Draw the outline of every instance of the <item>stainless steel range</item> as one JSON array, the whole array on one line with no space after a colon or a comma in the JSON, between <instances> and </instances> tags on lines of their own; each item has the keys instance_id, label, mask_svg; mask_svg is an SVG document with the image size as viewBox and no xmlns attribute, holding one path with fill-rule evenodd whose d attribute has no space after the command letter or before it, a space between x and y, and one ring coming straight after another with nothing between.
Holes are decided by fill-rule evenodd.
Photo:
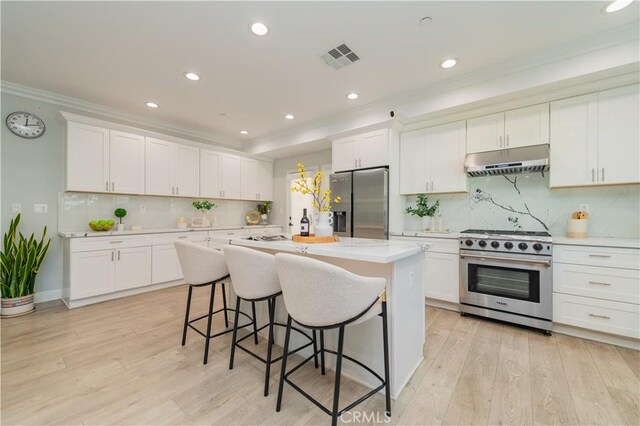
<instances>
[{"instance_id":1,"label":"stainless steel range","mask_svg":"<svg viewBox=\"0 0 640 426\"><path fill-rule=\"evenodd\" d=\"M462 313L468 313L511 322L544 330L548 333L551 329L552 319L552 239L549 233L541 232L466 230L460 233L460 308Z\"/></svg>"}]
</instances>

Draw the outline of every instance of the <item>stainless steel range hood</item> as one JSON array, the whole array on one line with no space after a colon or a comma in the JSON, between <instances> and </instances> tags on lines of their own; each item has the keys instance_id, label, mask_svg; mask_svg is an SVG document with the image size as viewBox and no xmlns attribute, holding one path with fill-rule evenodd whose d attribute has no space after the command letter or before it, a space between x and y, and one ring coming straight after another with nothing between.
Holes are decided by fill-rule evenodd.
<instances>
[{"instance_id":1,"label":"stainless steel range hood","mask_svg":"<svg viewBox=\"0 0 640 426\"><path fill-rule=\"evenodd\" d=\"M465 171L468 176L473 177L493 175L499 175L534 172L541 172L549 169L549 144L539 145L484 152L468 154L465 159Z\"/></svg>"}]
</instances>

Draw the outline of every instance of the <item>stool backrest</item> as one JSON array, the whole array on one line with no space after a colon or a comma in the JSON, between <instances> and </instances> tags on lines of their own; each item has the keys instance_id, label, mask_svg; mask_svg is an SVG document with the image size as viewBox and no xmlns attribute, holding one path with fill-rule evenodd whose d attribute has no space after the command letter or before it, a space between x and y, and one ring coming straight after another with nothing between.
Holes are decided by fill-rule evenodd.
<instances>
[{"instance_id":1,"label":"stool backrest","mask_svg":"<svg viewBox=\"0 0 640 426\"><path fill-rule=\"evenodd\" d=\"M234 291L239 297L246 299L258 299L267 297L281 292L279 279L275 269L274 259L273 255L245 247L229 245L223 248L233 285Z\"/></svg>"},{"instance_id":2,"label":"stool backrest","mask_svg":"<svg viewBox=\"0 0 640 426\"><path fill-rule=\"evenodd\" d=\"M293 319L303 325L320 327L339 324L354 319L364 312L375 302L386 285L386 279L359 276L334 265L314 259L296 255L278 253L275 257L276 270L280 279L284 300L287 310Z\"/></svg>"},{"instance_id":3,"label":"stool backrest","mask_svg":"<svg viewBox=\"0 0 640 426\"><path fill-rule=\"evenodd\" d=\"M209 283L229 275L224 255L221 251L198 245L194 243L183 241L175 241L174 245L176 249L183 274L186 282L193 285Z\"/></svg>"}]
</instances>

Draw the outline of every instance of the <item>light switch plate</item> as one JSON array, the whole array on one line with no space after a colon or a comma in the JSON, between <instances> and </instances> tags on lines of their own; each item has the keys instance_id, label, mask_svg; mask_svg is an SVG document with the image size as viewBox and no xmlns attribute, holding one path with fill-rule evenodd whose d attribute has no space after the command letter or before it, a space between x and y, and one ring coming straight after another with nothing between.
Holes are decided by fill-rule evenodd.
<instances>
[{"instance_id":1,"label":"light switch plate","mask_svg":"<svg viewBox=\"0 0 640 426\"><path fill-rule=\"evenodd\" d=\"M34 213L43 214L48 212L48 205L46 204L34 204Z\"/></svg>"},{"instance_id":2,"label":"light switch plate","mask_svg":"<svg viewBox=\"0 0 640 426\"><path fill-rule=\"evenodd\" d=\"M13 203L12 206L12 213L21 213L22 210L21 205L22 204L17 203Z\"/></svg>"}]
</instances>

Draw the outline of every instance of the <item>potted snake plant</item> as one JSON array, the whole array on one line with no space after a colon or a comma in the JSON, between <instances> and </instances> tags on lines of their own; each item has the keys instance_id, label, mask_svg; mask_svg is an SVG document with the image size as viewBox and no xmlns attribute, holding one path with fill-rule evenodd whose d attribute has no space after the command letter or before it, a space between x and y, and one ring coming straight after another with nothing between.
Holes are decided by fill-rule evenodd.
<instances>
[{"instance_id":1,"label":"potted snake plant","mask_svg":"<svg viewBox=\"0 0 640 426\"><path fill-rule=\"evenodd\" d=\"M47 230L45 226L41 237L38 241L33 234L27 239L23 234L18 232L20 221L20 213L10 221L9 230L4 234L2 250L0 254L0 288L1 292L0 313L1 317L9 317L34 312L34 298L36 278L40 267L47 254L52 239L46 239Z\"/></svg>"}]
</instances>

